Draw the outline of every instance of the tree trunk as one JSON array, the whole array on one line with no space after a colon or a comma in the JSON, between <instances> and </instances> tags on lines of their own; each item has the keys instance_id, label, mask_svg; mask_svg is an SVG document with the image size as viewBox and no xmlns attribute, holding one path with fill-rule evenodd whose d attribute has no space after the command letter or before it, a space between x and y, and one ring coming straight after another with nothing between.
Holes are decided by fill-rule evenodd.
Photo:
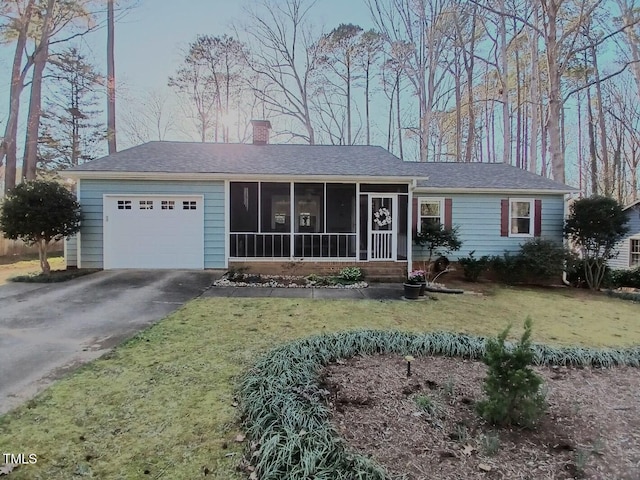
<instances>
[{"instance_id":1,"label":"tree trunk","mask_svg":"<svg viewBox=\"0 0 640 480\"><path fill-rule=\"evenodd\" d=\"M402 133L401 129L400 96L400 72L398 71L396 75L396 103L397 125L398 135L399 153L400 159L404 161L403 150Z\"/></svg>"},{"instance_id":2,"label":"tree trunk","mask_svg":"<svg viewBox=\"0 0 640 480\"><path fill-rule=\"evenodd\" d=\"M367 63L365 71L365 106L366 128L366 144L371 146L370 125L370 65L371 64Z\"/></svg>"},{"instance_id":3,"label":"tree trunk","mask_svg":"<svg viewBox=\"0 0 640 480\"><path fill-rule=\"evenodd\" d=\"M475 60L476 27L477 13L477 9L474 5L472 15L471 40L468 57L465 65L467 76L467 91L468 113L468 122L467 143L465 153L465 162L471 162L473 157L473 152L475 141L475 129L476 127L474 107L473 80ZM482 149L480 144L480 146L480 152Z\"/></svg>"},{"instance_id":4,"label":"tree trunk","mask_svg":"<svg viewBox=\"0 0 640 480\"><path fill-rule=\"evenodd\" d=\"M32 180L36 178L37 158L37 151L41 113L41 104L43 75L49 56L49 44L51 33L51 26L56 0L48 0L46 11L42 26L42 30L40 40L35 52L34 67L31 88L24 155L23 160L23 168L22 177L27 180Z\"/></svg>"},{"instance_id":5,"label":"tree trunk","mask_svg":"<svg viewBox=\"0 0 640 480\"><path fill-rule=\"evenodd\" d=\"M347 106L346 104L347 116L347 144L352 146L352 123L351 100L351 61L350 56L347 52L346 62L345 60L346 68L346 98Z\"/></svg>"},{"instance_id":6,"label":"tree trunk","mask_svg":"<svg viewBox=\"0 0 640 480\"><path fill-rule=\"evenodd\" d=\"M516 83L516 96L517 100L516 111L516 166L519 168L523 168L522 159L522 134L521 130L522 126L522 90L520 80L520 60L518 50L518 48L515 49Z\"/></svg>"},{"instance_id":7,"label":"tree trunk","mask_svg":"<svg viewBox=\"0 0 640 480\"><path fill-rule=\"evenodd\" d=\"M460 72L456 71L454 77L455 105L455 120L456 124L455 137L455 160L456 162L461 160L462 150L462 89ZM455 70L459 70L458 65Z\"/></svg>"},{"instance_id":8,"label":"tree trunk","mask_svg":"<svg viewBox=\"0 0 640 480\"><path fill-rule=\"evenodd\" d=\"M539 122L538 109L541 102L538 82L539 70L538 41L538 35L536 31L531 31L531 38L530 42L531 56L530 98L531 108L530 130L529 141L529 159L528 166L530 171L537 174L538 166L538 138ZM538 14L537 7L534 7L534 17L533 22L536 27L538 24Z\"/></svg>"},{"instance_id":9,"label":"tree trunk","mask_svg":"<svg viewBox=\"0 0 640 480\"><path fill-rule=\"evenodd\" d=\"M20 97L24 87L24 79L33 62L31 58L27 59L26 65L22 67L23 54L27 40L27 35L33 11L35 0L29 0L26 6L21 20L12 67L11 78L11 83L9 95L9 111L6 123L4 137L0 150L0 166L5 158L5 165L4 192L6 193L15 187L16 181L17 151L17 132L20 102Z\"/></svg>"},{"instance_id":10,"label":"tree trunk","mask_svg":"<svg viewBox=\"0 0 640 480\"><path fill-rule=\"evenodd\" d=\"M561 80L559 60L559 47L557 43L557 16L560 5L556 0L549 0L542 2L547 14L547 22L548 26L546 34L546 54L548 70L548 84L549 106L547 127L549 138L549 144L553 179L561 183L565 183L565 166L564 153L562 148L561 129L561 121L563 105L561 94Z\"/></svg>"},{"instance_id":11,"label":"tree trunk","mask_svg":"<svg viewBox=\"0 0 640 480\"><path fill-rule=\"evenodd\" d=\"M601 148L601 154L604 176L603 181L604 195L610 195L614 192L611 187L611 176L607 144L606 122L605 122L603 102L602 91L595 47L592 46L591 50L595 79L595 83L598 106L598 118L600 138Z\"/></svg>"},{"instance_id":12,"label":"tree trunk","mask_svg":"<svg viewBox=\"0 0 640 480\"><path fill-rule=\"evenodd\" d=\"M508 79L508 58L506 32L506 15L501 15L499 24L500 28L499 34L500 40L500 70L499 74L501 87L503 130L504 141L503 142L503 163L511 164L511 120L509 100ZM505 13L505 4L504 0L500 0L500 11Z\"/></svg>"},{"instance_id":13,"label":"tree trunk","mask_svg":"<svg viewBox=\"0 0 640 480\"><path fill-rule=\"evenodd\" d=\"M590 86L586 89L588 118L588 126L589 148L591 167L591 175L592 195L599 195L598 176L598 169L597 156L595 142L595 137L593 113L592 108L591 101Z\"/></svg>"},{"instance_id":14,"label":"tree trunk","mask_svg":"<svg viewBox=\"0 0 640 480\"><path fill-rule=\"evenodd\" d=\"M116 104L115 71L114 48L114 0L107 0L107 132L108 154L117 153L116 132Z\"/></svg>"},{"instance_id":15,"label":"tree trunk","mask_svg":"<svg viewBox=\"0 0 640 480\"><path fill-rule=\"evenodd\" d=\"M49 242L44 239L40 239L38 242L39 261L42 273L46 275L50 275L50 265L48 261L48 248Z\"/></svg>"}]
</instances>

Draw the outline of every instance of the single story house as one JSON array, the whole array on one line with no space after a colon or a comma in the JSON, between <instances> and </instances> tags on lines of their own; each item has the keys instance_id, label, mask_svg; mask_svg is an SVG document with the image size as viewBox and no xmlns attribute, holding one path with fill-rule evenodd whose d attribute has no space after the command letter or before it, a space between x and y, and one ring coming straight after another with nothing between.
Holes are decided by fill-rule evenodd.
<instances>
[{"instance_id":1,"label":"single story house","mask_svg":"<svg viewBox=\"0 0 640 480\"><path fill-rule=\"evenodd\" d=\"M640 268L640 200L638 200L624 208L624 212L627 214L629 231L623 239L617 246L617 256L608 262L609 266L614 269L627 269Z\"/></svg>"},{"instance_id":2,"label":"single story house","mask_svg":"<svg viewBox=\"0 0 640 480\"><path fill-rule=\"evenodd\" d=\"M403 276L422 251L413 245L412 236L426 221L458 226L464 245L458 256L475 249L477 255L515 251L524 240L538 236L562 241L566 195L575 189L505 164L422 163L404 162L379 146L272 145L268 144L269 121L254 121L254 144L224 144L169 142L150 142L87 163L66 172L77 181L77 195L84 214L80 234L66 242L67 263L82 268L171 268L196 269L248 267L264 272L319 273L335 271L347 265L359 265L372 277L390 278Z\"/></svg>"}]
</instances>

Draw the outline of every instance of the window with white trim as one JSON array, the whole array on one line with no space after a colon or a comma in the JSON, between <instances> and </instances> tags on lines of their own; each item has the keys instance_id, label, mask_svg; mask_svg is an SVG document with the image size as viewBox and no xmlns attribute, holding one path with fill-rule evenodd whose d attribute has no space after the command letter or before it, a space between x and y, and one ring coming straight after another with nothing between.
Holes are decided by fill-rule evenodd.
<instances>
[{"instance_id":1,"label":"window with white trim","mask_svg":"<svg viewBox=\"0 0 640 480\"><path fill-rule=\"evenodd\" d=\"M118 210L131 210L132 208L132 202L129 200L118 200L117 202L117 206Z\"/></svg>"},{"instance_id":2,"label":"window with white trim","mask_svg":"<svg viewBox=\"0 0 640 480\"><path fill-rule=\"evenodd\" d=\"M164 210L174 210L175 206L175 201L171 200L162 200L161 203L161 209Z\"/></svg>"},{"instance_id":3,"label":"window with white trim","mask_svg":"<svg viewBox=\"0 0 640 480\"><path fill-rule=\"evenodd\" d=\"M153 201L151 200L140 200L139 203L139 209L142 210L153 210Z\"/></svg>"},{"instance_id":4,"label":"window with white trim","mask_svg":"<svg viewBox=\"0 0 640 480\"><path fill-rule=\"evenodd\" d=\"M640 238L635 238L630 240L630 267L640 267Z\"/></svg>"},{"instance_id":5,"label":"window with white trim","mask_svg":"<svg viewBox=\"0 0 640 480\"><path fill-rule=\"evenodd\" d=\"M183 201L183 210L196 210L196 201Z\"/></svg>"},{"instance_id":6,"label":"window with white trim","mask_svg":"<svg viewBox=\"0 0 640 480\"><path fill-rule=\"evenodd\" d=\"M419 198L418 219L418 231L422 231L425 225L444 225L444 204L443 199L433 198L426 198L423 197Z\"/></svg>"},{"instance_id":7,"label":"window with white trim","mask_svg":"<svg viewBox=\"0 0 640 480\"><path fill-rule=\"evenodd\" d=\"M515 236L530 237L534 236L534 200L530 199L510 199L509 210L509 236Z\"/></svg>"}]
</instances>

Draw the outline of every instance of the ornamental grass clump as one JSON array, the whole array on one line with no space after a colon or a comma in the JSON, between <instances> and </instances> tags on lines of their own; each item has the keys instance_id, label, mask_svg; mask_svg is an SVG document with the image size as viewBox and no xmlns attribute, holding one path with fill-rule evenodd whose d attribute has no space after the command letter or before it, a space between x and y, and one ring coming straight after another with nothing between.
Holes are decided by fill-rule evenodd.
<instances>
[{"instance_id":1,"label":"ornamental grass clump","mask_svg":"<svg viewBox=\"0 0 640 480\"><path fill-rule=\"evenodd\" d=\"M490 423L502 426L509 426L514 425L532 428L545 412L547 406L545 397L540 388L543 382L542 378L533 371L531 367L534 360L534 353L531 343L532 322L529 317L524 324L525 329L518 345L512 348L504 343L511 327L506 328L496 339L488 339L486 347L486 351L483 361L488 367L488 373L485 379L483 389L487 398L477 403L478 413Z\"/></svg>"},{"instance_id":2,"label":"ornamental grass clump","mask_svg":"<svg viewBox=\"0 0 640 480\"><path fill-rule=\"evenodd\" d=\"M262 480L305 480L312 478L319 480L349 480L353 479L384 480L392 478L370 458L352 451L331 424L328 403L330 394L322 385L322 369L330 363L359 355L392 354L415 357L430 355L443 355L480 360L485 354L486 338L448 332L413 333L396 331L361 330L320 335L294 341L276 348L265 355L245 374L238 391L245 430L257 450L251 452L250 460L256 476ZM570 348L529 344L530 328L524 343L530 350L529 362L541 365L578 365L604 367L619 365L640 366L640 347L613 349Z\"/></svg>"}]
</instances>

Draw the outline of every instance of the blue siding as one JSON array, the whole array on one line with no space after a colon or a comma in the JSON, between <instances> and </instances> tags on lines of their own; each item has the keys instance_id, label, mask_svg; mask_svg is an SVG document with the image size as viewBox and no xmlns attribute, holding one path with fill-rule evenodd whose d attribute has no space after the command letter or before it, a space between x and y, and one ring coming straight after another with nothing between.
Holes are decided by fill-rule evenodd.
<instances>
[{"instance_id":1,"label":"blue siding","mask_svg":"<svg viewBox=\"0 0 640 480\"><path fill-rule=\"evenodd\" d=\"M526 242L529 238L515 237L501 237L501 200L508 198L532 198L542 200L542 225L541 237L559 242L563 242L564 208L564 195L510 195L488 194L443 194L431 195L420 193L418 197L452 198L452 219L453 225L458 227L459 235L462 242L462 247L458 252L454 252L448 255L449 259L456 260L475 250L474 257L479 257L485 255L502 255L505 251L517 252L521 244ZM429 253L414 244L413 251L413 258L420 261Z\"/></svg>"},{"instance_id":2,"label":"blue siding","mask_svg":"<svg viewBox=\"0 0 640 480\"><path fill-rule=\"evenodd\" d=\"M82 207L83 219L80 242L81 267L86 268L103 268L103 194L117 194L204 195L204 264L205 268L225 268L225 226L224 215L225 211L224 182L170 181L136 181L114 180L92 180L82 179L80 186L80 202Z\"/></svg>"},{"instance_id":3,"label":"blue siding","mask_svg":"<svg viewBox=\"0 0 640 480\"><path fill-rule=\"evenodd\" d=\"M618 244L617 248L618 254L616 258L610 260L608 263L611 268L618 269L629 269L631 261L630 254L630 238L640 238L640 205L627 209L628 222L629 232L625 238Z\"/></svg>"},{"instance_id":4,"label":"blue siding","mask_svg":"<svg viewBox=\"0 0 640 480\"><path fill-rule=\"evenodd\" d=\"M64 250L64 254L66 267L77 267L77 238L75 235L70 237L65 238Z\"/></svg>"}]
</instances>

